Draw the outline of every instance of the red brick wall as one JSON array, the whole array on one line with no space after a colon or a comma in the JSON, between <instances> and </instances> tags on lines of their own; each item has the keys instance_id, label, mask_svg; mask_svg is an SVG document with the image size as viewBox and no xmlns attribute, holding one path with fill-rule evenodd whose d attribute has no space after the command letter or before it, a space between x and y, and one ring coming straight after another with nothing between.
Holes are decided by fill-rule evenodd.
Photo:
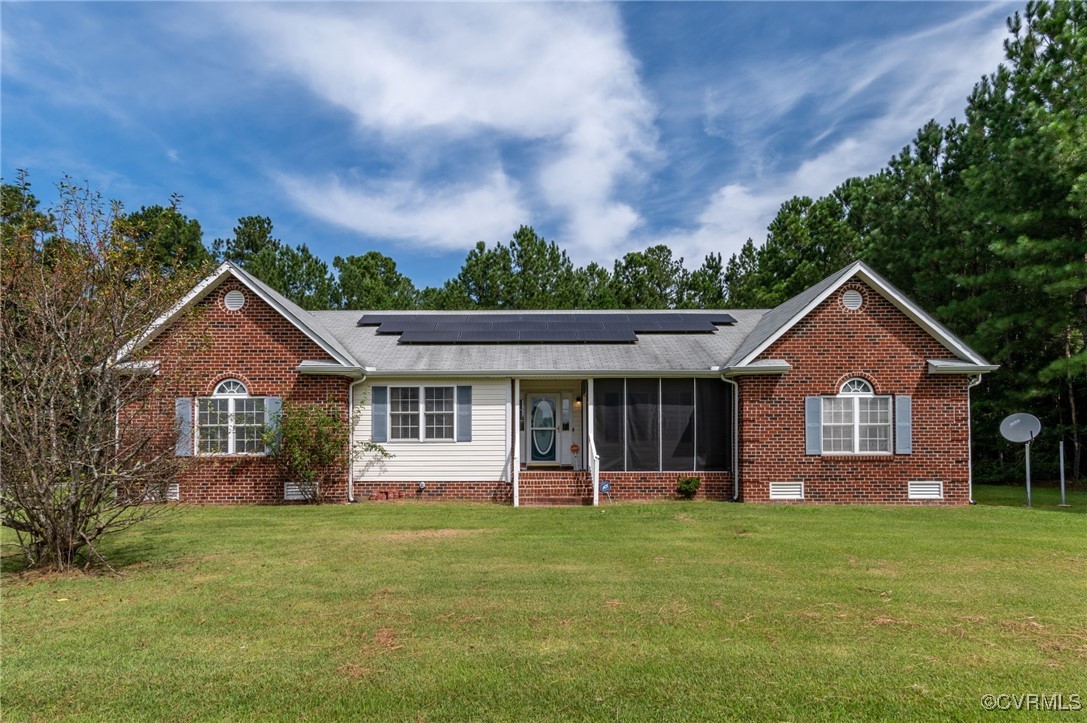
<instances>
[{"instance_id":1,"label":"red brick wall","mask_svg":"<svg viewBox=\"0 0 1087 723\"><path fill-rule=\"evenodd\" d=\"M173 398L209 396L218 382L226 378L240 378L253 396L279 396L299 403L324 403L330 401L347 413L349 379L340 377L301 375L294 370L303 359L329 359L329 355L277 312L231 276L197 305L194 318L167 329L149 345L148 358L160 360L160 375L156 378L157 392L163 401L158 412L162 429L173 429ZM180 482L180 501L201 504L258 503L283 502L283 483L269 458L251 455L217 455L213 457L192 457ZM346 500L347 470L341 477L322 486L332 500ZM234 288L243 291L247 300L242 310L228 311L222 303L223 295Z\"/></svg>"},{"instance_id":2,"label":"red brick wall","mask_svg":"<svg viewBox=\"0 0 1087 723\"><path fill-rule=\"evenodd\" d=\"M968 503L968 410L967 379L963 376L938 376L927 374L927 358L955 358L942 345L876 292L855 280L833 294L762 354L759 359L786 359L794 368L783 375L739 377L741 430L740 480L742 501L768 502L771 481L805 482L805 502L828 503L960 504ZM913 454L907 455L810 456L805 454L805 397L837 394L842 381L859 376L871 382L877 395L912 395ZM907 499L907 482L911 480L943 480L945 499L936 501L912 501ZM846 288L860 289L866 302L853 312L841 305L841 295Z\"/></svg>"},{"instance_id":3,"label":"red brick wall","mask_svg":"<svg viewBox=\"0 0 1087 723\"><path fill-rule=\"evenodd\" d=\"M601 480L610 482L612 486L610 494L612 499L629 501L642 500L679 499L676 488L680 479L693 476L699 478L702 483L694 499L731 500L733 496L732 475L726 472L706 472L601 472Z\"/></svg>"}]
</instances>

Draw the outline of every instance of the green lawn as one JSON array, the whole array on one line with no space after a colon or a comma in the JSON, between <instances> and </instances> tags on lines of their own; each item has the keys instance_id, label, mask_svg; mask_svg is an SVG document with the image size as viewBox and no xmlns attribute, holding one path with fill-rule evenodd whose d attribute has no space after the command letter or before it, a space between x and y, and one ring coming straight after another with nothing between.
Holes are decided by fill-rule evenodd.
<instances>
[{"instance_id":1,"label":"green lawn","mask_svg":"<svg viewBox=\"0 0 1087 723\"><path fill-rule=\"evenodd\" d=\"M464 505L364 504L351 506L191 509L115 538L110 551L124 576L20 576L9 559L2 583L2 713L4 720L303 719L481 720L972 719L996 717L980 707L986 693L1087 695L1087 515L1087 493L1073 494L1071 508L1057 510L1054 490L1038 490L1035 510L1023 509L1022 489L978 488L979 506L970 508L782 507L696 502L548 509Z\"/></svg>"}]
</instances>

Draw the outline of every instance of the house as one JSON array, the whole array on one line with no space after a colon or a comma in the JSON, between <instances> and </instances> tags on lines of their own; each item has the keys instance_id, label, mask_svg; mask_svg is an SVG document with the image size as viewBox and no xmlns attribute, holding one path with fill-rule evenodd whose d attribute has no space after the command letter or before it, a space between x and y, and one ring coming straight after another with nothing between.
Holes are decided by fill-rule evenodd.
<instances>
[{"instance_id":1,"label":"house","mask_svg":"<svg viewBox=\"0 0 1087 723\"><path fill-rule=\"evenodd\" d=\"M994 367L862 262L857 261L774 309L717 311L410 312L304 311L238 266L226 262L195 288L140 341L143 367L161 378L183 379L172 408L177 430L176 454L194 458L176 492L180 500L198 503L275 503L294 496L278 477L261 441L263 425L274 422L283 399L334 403L352 415L354 439L379 442L393 457L361 459L324 493L344 501L396 497L493 501L517 505L669 498L681 477L700 477L700 496L715 500L803 503L965 504L971 500L970 388ZM173 330L183 310L196 307L208 336L196 347Z\"/></svg>"}]
</instances>

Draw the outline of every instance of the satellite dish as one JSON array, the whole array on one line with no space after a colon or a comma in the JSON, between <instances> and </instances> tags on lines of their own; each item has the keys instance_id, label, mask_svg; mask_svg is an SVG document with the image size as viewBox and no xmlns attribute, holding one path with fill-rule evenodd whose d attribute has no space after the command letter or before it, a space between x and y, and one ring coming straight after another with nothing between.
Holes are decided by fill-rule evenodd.
<instances>
[{"instance_id":1,"label":"satellite dish","mask_svg":"<svg viewBox=\"0 0 1087 723\"><path fill-rule=\"evenodd\" d=\"M1005 418L1000 424L1000 432L1004 438L1011 442L1018 443L1032 442L1039 434L1041 430L1040 421L1033 415L1026 413L1016 413Z\"/></svg>"}]
</instances>

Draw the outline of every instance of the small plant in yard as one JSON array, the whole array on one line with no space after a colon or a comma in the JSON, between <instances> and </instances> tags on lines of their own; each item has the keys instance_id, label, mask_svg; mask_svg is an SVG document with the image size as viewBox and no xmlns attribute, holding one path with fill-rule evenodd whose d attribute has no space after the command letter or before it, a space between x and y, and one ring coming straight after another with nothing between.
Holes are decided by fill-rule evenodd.
<instances>
[{"instance_id":1,"label":"small plant in yard","mask_svg":"<svg viewBox=\"0 0 1087 723\"><path fill-rule=\"evenodd\" d=\"M318 504L326 499L327 489L323 482L341 477L347 465L352 465L361 455L374 454L381 458L387 458L391 456L381 445L370 442L350 443L351 427L350 418L331 400L325 403L297 403L285 401L275 424L269 426L265 433L265 441L272 458L285 482L296 488L302 499L309 503Z\"/></svg>"},{"instance_id":2,"label":"small plant in yard","mask_svg":"<svg viewBox=\"0 0 1087 723\"><path fill-rule=\"evenodd\" d=\"M701 485L700 478L695 476L681 478L678 482L676 490L681 498L689 500L694 498Z\"/></svg>"}]
</instances>

